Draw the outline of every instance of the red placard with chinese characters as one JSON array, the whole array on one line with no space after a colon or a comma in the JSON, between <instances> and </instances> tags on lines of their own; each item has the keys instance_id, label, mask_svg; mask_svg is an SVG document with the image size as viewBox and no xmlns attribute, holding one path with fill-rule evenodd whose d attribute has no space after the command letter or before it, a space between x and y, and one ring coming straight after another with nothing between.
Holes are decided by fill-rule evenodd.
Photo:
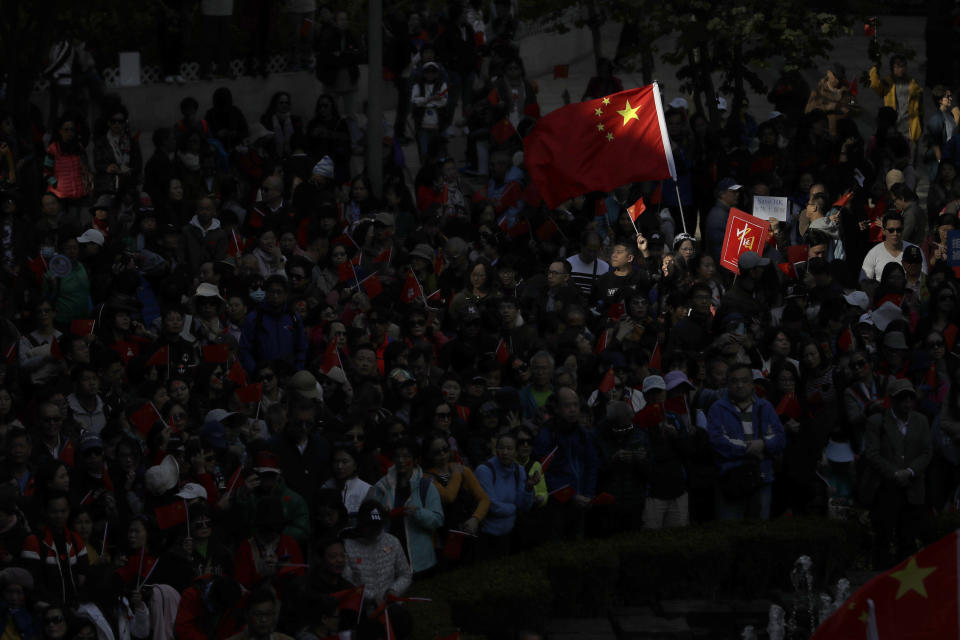
<instances>
[{"instance_id":1,"label":"red placard with chinese characters","mask_svg":"<svg viewBox=\"0 0 960 640\"><path fill-rule=\"evenodd\" d=\"M762 256L766 240L768 222L735 208L731 208L728 219L721 254L721 265L739 276L738 260L741 254L747 251L753 251Z\"/></svg>"}]
</instances>

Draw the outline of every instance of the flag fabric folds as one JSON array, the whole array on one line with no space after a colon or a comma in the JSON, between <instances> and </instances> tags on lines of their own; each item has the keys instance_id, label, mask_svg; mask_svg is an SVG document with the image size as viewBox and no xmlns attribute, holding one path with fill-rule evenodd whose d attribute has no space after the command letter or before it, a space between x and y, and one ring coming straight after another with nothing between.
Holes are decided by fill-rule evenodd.
<instances>
[{"instance_id":1,"label":"flag fabric folds","mask_svg":"<svg viewBox=\"0 0 960 640\"><path fill-rule=\"evenodd\" d=\"M667 133L658 85L654 84L617 93L599 99L569 105L556 110L541 118L524 140L524 158L531 177L549 207L555 208L564 201L590 191L610 191L626 183L667 178L676 175L672 151Z\"/></svg>"}]
</instances>

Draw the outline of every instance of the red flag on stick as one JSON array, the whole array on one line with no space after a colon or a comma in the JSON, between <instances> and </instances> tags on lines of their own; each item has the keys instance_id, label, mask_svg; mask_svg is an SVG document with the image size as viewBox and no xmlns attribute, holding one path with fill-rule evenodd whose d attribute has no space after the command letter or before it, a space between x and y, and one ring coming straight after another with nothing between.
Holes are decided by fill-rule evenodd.
<instances>
[{"instance_id":1,"label":"red flag on stick","mask_svg":"<svg viewBox=\"0 0 960 640\"><path fill-rule=\"evenodd\" d=\"M648 364L649 368L654 369L658 371L662 371L662 361L661 350L659 345L659 341L656 342Z\"/></svg>"},{"instance_id":2,"label":"red flag on stick","mask_svg":"<svg viewBox=\"0 0 960 640\"><path fill-rule=\"evenodd\" d=\"M341 366L341 361L338 350L336 338L330 340L325 351L320 367L320 369L324 375L327 375L333 367Z\"/></svg>"},{"instance_id":3,"label":"red flag on stick","mask_svg":"<svg viewBox=\"0 0 960 640\"><path fill-rule=\"evenodd\" d=\"M615 386L615 376L614 371L612 366L608 370L601 381L600 385L598 387L598 391L602 393L606 393L612 390Z\"/></svg>"},{"instance_id":4,"label":"red flag on stick","mask_svg":"<svg viewBox=\"0 0 960 640\"><path fill-rule=\"evenodd\" d=\"M524 141L525 163L548 207L555 208L562 202L590 191L609 192L626 183L649 180L659 180L676 175L658 87L654 84L613 94L603 98L564 106L539 119Z\"/></svg>"},{"instance_id":5,"label":"red flag on stick","mask_svg":"<svg viewBox=\"0 0 960 640\"><path fill-rule=\"evenodd\" d=\"M646 211L646 206L641 195L635 203L627 208L627 211L631 218L635 223L640 216Z\"/></svg>"},{"instance_id":6,"label":"red flag on stick","mask_svg":"<svg viewBox=\"0 0 960 640\"><path fill-rule=\"evenodd\" d=\"M203 347L203 361L210 363L224 363L228 361L230 353L227 344L208 344Z\"/></svg>"},{"instance_id":7,"label":"red flag on stick","mask_svg":"<svg viewBox=\"0 0 960 640\"><path fill-rule=\"evenodd\" d=\"M165 366L169 364L169 346L166 345L161 347L150 356L146 363L147 366Z\"/></svg>"},{"instance_id":8,"label":"red flag on stick","mask_svg":"<svg viewBox=\"0 0 960 640\"><path fill-rule=\"evenodd\" d=\"M361 284L370 301L374 299L383 292L383 286L377 274L373 274L362 281Z\"/></svg>"},{"instance_id":9,"label":"red flag on stick","mask_svg":"<svg viewBox=\"0 0 960 640\"><path fill-rule=\"evenodd\" d=\"M590 503L594 505L608 505L613 504L617 501L614 496L606 492L602 492L593 498Z\"/></svg>"},{"instance_id":10,"label":"red flag on stick","mask_svg":"<svg viewBox=\"0 0 960 640\"><path fill-rule=\"evenodd\" d=\"M155 423L162 420L160 415L152 403L146 402L135 412L130 417L130 421L137 430L145 438Z\"/></svg>"},{"instance_id":11,"label":"red flag on stick","mask_svg":"<svg viewBox=\"0 0 960 640\"><path fill-rule=\"evenodd\" d=\"M161 529L168 529L187 522L187 510L185 502L181 500L172 503L155 508L155 513L158 526Z\"/></svg>"},{"instance_id":12,"label":"red flag on stick","mask_svg":"<svg viewBox=\"0 0 960 640\"><path fill-rule=\"evenodd\" d=\"M234 361L226 377L237 385L243 387L247 385L247 379L246 374L243 368L240 364L239 360L234 360Z\"/></svg>"},{"instance_id":13,"label":"red flag on stick","mask_svg":"<svg viewBox=\"0 0 960 640\"><path fill-rule=\"evenodd\" d=\"M576 495L576 490L572 487L567 484L549 493L549 497L562 504L566 503Z\"/></svg>"},{"instance_id":14,"label":"red flag on stick","mask_svg":"<svg viewBox=\"0 0 960 640\"><path fill-rule=\"evenodd\" d=\"M247 403L259 402L262 398L263 394L263 385L262 381L257 383L250 384L236 390L236 396L240 402Z\"/></svg>"},{"instance_id":15,"label":"red flag on stick","mask_svg":"<svg viewBox=\"0 0 960 640\"><path fill-rule=\"evenodd\" d=\"M95 319L75 319L71 321L70 330L71 334L82 337L87 336L93 333L95 325Z\"/></svg>"},{"instance_id":16,"label":"red flag on stick","mask_svg":"<svg viewBox=\"0 0 960 640\"><path fill-rule=\"evenodd\" d=\"M330 594L333 598L337 600L339 609L343 609L359 611L361 610L364 592L364 584L350 589L344 590Z\"/></svg>"},{"instance_id":17,"label":"red flag on stick","mask_svg":"<svg viewBox=\"0 0 960 640\"><path fill-rule=\"evenodd\" d=\"M855 193L851 190L844 194L833 203L833 206L840 208L845 207L848 205L854 194Z\"/></svg>"},{"instance_id":18,"label":"red flag on stick","mask_svg":"<svg viewBox=\"0 0 960 640\"><path fill-rule=\"evenodd\" d=\"M5 356L6 360L9 364L13 364L16 360L17 356L17 343L15 340L6 351Z\"/></svg>"},{"instance_id":19,"label":"red flag on stick","mask_svg":"<svg viewBox=\"0 0 960 640\"><path fill-rule=\"evenodd\" d=\"M356 279L353 264L348 260L338 265L338 283L348 282Z\"/></svg>"},{"instance_id":20,"label":"red flag on stick","mask_svg":"<svg viewBox=\"0 0 960 640\"><path fill-rule=\"evenodd\" d=\"M501 338L498 344L496 351L496 358L500 364L506 364L509 359L509 352L506 345L505 341Z\"/></svg>"},{"instance_id":21,"label":"red flag on stick","mask_svg":"<svg viewBox=\"0 0 960 640\"><path fill-rule=\"evenodd\" d=\"M414 272L411 267L408 272L401 294L401 302L408 303L423 297L423 290L418 281Z\"/></svg>"},{"instance_id":22,"label":"red flag on stick","mask_svg":"<svg viewBox=\"0 0 960 640\"><path fill-rule=\"evenodd\" d=\"M541 472L545 473L547 469L550 465L555 457L559 449L559 444L545 456L541 461Z\"/></svg>"}]
</instances>

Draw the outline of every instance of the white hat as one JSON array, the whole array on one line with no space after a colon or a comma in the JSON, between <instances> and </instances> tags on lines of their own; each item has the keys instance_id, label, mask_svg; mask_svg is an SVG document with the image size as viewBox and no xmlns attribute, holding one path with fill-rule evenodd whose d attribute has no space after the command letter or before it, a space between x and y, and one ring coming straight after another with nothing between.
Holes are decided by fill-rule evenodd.
<instances>
[{"instance_id":1,"label":"white hat","mask_svg":"<svg viewBox=\"0 0 960 640\"><path fill-rule=\"evenodd\" d=\"M179 497L185 500L191 500L199 498L207 499L207 490L203 486L196 483L187 483L175 494Z\"/></svg>"},{"instance_id":2,"label":"white hat","mask_svg":"<svg viewBox=\"0 0 960 640\"><path fill-rule=\"evenodd\" d=\"M853 306L859 307L862 311L866 311L868 309L870 302L869 296L864 291L856 290L843 295L843 297L847 303Z\"/></svg>"},{"instance_id":3,"label":"white hat","mask_svg":"<svg viewBox=\"0 0 960 640\"><path fill-rule=\"evenodd\" d=\"M780 117L784 114L776 110L771 110L773 111L770 111L767 117L767 121L770 121Z\"/></svg>"},{"instance_id":4,"label":"white hat","mask_svg":"<svg viewBox=\"0 0 960 640\"><path fill-rule=\"evenodd\" d=\"M105 244L105 237L99 230L93 229L88 229L76 238L77 242L82 244L89 243L94 243L101 247Z\"/></svg>"},{"instance_id":5,"label":"white hat","mask_svg":"<svg viewBox=\"0 0 960 640\"><path fill-rule=\"evenodd\" d=\"M335 168L333 160L328 156L323 156L314 166L312 170L313 175L315 175L330 179L334 178L334 168Z\"/></svg>"},{"instance_id":6,"label":"white hat","mask_svg":"<svg viewBox=\"0 0 960 640\"><path fill-rule=\"evenodd\" d=\"M669 102L669 106L672 108L687 110L688 108L688 103L686 99L682 97L677 97Z\"/></svg>"},{"instance_id":7,"label":"white hat","mask_svg":"<svg viewBox=\"0 0 960 640\"><path fill-rule=\"evenodd\" d=\"M872 315L869 311L859 316L858 324L866 324L871 326L875 326Z\"/></svg>"},{"instance_id":8,"label":"white hat","mask_svg":"<svg viewBox=\"0 0 960 640\"><path fill-rule=\"evenodd\" d=\"M200 283L197 288L194 295L197 297L214 297L223 300L223 298L220 294L218 287L211 283Z\"/></svg>"},{"instance_id":9,"label":"white hat","mask_svg":"<svg viewBox=\"0 0 960 640\"><path fill-rule=\"evenodd\" d=\"M838 442L830 440L825 450L825 455L828 461L839 463L848 463L854 461L855 456L850 444L847 442Z\"/></svg>"},{"instance_id":10,"label":"white hat","mask_svg":"<svg viewBox=\"0 0 960 640\"><path fill-rule=\"evenodd\" d=\"M643 379L642 392L646 393L651 390L657 389L666 391L666 385L664 379L658 375L650 375Z\"/></svg>"},{"instance_id":11,"label":"white hat","mask_svg":"<svg viewBox=\"0 0 960 640\"><path fill-rule=\"evenodd\" d=\"M147 469L144 475L144 481L147 489L152 495L158 496L163 494L177 486L179 477L179 467L174 457L167 455L160 464L151 467Z\"/></svg>"},{"instance_id":12,"label":"white hat","mask_svg":"<svg viewBox=\"0 0 960 640\"><path fill-rule=\"evenodd\" d=\"M727 100L723 97L717 97L717 109L720 111L727 111Z\"/></svg>"}]
</instances>

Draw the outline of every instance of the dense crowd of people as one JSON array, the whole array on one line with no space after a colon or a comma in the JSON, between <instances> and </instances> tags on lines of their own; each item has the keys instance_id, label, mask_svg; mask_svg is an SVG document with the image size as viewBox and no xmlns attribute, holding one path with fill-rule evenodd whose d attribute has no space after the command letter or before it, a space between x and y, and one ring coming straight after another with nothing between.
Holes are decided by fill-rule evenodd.
<instances>
[{"instance_id":1,"label":"dense crowd of people","mask_svg":"<svg viewBox=\"0 0 960 640\"><path fill-rule=\"evenodd\" d=\"M679 175L675 181L624 185L610 193L590 193L548 210L524 170L521 140L540 116L536 83L525 76L508 4L489 26L474 0L438 16L415 12L388 23L390 71L400 96L394 135L387 139L382 194L351 168L361 133L353 117L357 61L343 12L327 16L342 32L313 57L297 38L290 39L292 65L315 65L325 89L307 123L295 114L296 94L277 92L257 119L221 85L206 104L186 97L173 125L153 132L153 154L144 159L125 104L107 94L88 117L69 109L71 84L62 84L51 128L0 113L0 306L0 588L4 635L12 640L323 638L353 629L358 637L383 638L385 619L402 638L416 625L416 604L403 602L411 584L435 573L506 556L548 541L749 517L870 511L876 566L886 566L927 539L931 514L955 508L960 477L960 347L953 237L960 203L958 115L948 88L932 88L936 112L924 120L921 89L900 57L870 71L870 84L883 98L876 131L865 137L843 68L833 64L812 91L798 75L785 74L768 97L775 110L760 123L746 109L721 106L719 124L675 97L664 115ZM763 252L741 252L736 275L720 264L731 208L753 211L756 196L787 197L787 215L771 220ZM622 89L614 62L600 60L584 100ZM449 136L466 135L467 157L450 156ZM924 170L933 180L923 209L915 185ZM412 176L402 156L415 142L421 166ZM291 3L290 34L298 33L300 3ZM211 29L229 30L216 12L204 15ZM635 218L627 209L641 197L647 211Z\"/></svg>"}]
</instances>

